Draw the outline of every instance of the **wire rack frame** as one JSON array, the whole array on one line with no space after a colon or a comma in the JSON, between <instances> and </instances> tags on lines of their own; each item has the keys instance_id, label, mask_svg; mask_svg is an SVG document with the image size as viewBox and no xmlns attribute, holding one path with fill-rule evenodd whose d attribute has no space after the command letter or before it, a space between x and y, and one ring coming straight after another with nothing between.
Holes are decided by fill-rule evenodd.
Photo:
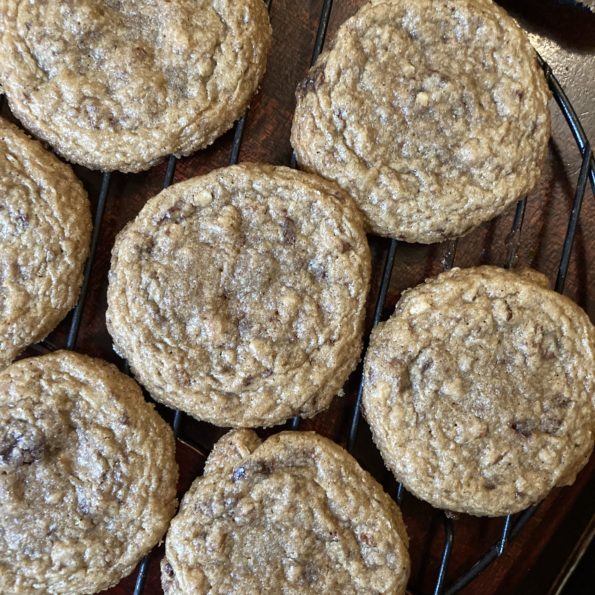
<instances>
[{"instance_id":1,"label":"wire rack frame","mask_svg":"<svg viewBox=\"0 0 595 595\"><path fill-rule=\"evenodd\" d=\"M541 56L537 55L538 61L543 70L550 90L569 127L581 156L581 165L560 259L555 286L555 291L563 292L571 254L584 196L589 184L595 195L595 162L588 139L573 107L549 66ZM469 569L447 586L446 581L448 566L454 543L455 534L452 520L443 512L444 541L438 570L432 595L453 595L463 589L504 552L508 544L522 529L533 515L539 506L533 506L518 514L504 517L500 538ZM66 349L75 350L87 297L105 209L109 197L112 174L106 171L102 176L94 218L94 224L89 255L84 271L84 277L78 302L72 313L65 345ZM372 322L372 329L382 318L399 244L397 240L388 240L385 250L380 283L376 296ZM512 225L505 266L509 268L513 265L519 245L526 205L526 197L517 203ZM360 367L355 403L352 411L347 439L347 449L352 454L355 450L361 416L361 401L363 390L363 380ZM315 62L323 47L333 6L333 0L323 0L311 61L311 65ZM232 165L238 162L246 119L245 115L236 123L228 164ZM202 457L207 455L200 446L179 437L182 426L184 414L177 409L172 418L172 429L178 441L190 447ZM151 552L145 556L138 566L133 593L139 595L144 592ZM457 239L446 242L442 260L444 270L452 269L456 257ZM172 154L168 159L162 187L167 189L173 182L178 159ZM49 339L33 347L37 351L42 353L58 349ZM400 504L404 494L403 486L398 484L393 497ZM300 425L300 417L291 419L290 427L297 430ZM293 168L297 166L296 155L292 154L290 164ZM265 0L265 4L270 13L272 0ZM0 108L5 104L5 98L3 94L0 99ZM368 336L365 341L367 347Z\"/></svg>"}]
</instances>

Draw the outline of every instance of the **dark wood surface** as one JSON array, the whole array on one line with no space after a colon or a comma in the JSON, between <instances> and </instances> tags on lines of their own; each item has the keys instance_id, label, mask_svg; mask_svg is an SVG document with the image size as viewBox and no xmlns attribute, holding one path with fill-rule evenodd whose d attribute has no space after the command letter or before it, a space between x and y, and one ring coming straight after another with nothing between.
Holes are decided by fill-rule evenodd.
<instances>
[{"instance_id":1,"label":"dark wood surface","mask_svg":"<svg viewBox=\"0 0 595 595\"><path fill-rule=\"evenodd\" d=\"M548 593L594 514L595 456L572 487L554 491L503 555L462 592L483 594L508 593L539 594ZM296 84L307 71L323 0L273 0L271 18L275 37L265 81L248 114L239 160L288 164L291 156L289 136ZM500 2L528 29L535 46L552 67L574 105L590 138L595 139L594 93L595 83L595 15L555 1ZM519 245L517 265L537 267L554 282L580 164L579 154L561 115L552 101L554 129L547 166L537 187L530 195ZM101 230L99 248L93 268L90 293L86 302L77 350L122 364L112 351L104 321L110 252L116 234L163 185L164 163L143 174L130 175L114 174ZM429 506L406 494L402 507L411 539L412 575L409 588L415 593L432 593L443 544L442 516ZM595 236L590 229L595 222L595 199L588 188L577 234L565 291L595 319ZM389 316L402 290L442 270L446 247L442 245L424 246L399 244L384 316ZM494 543L502 528L502 519L476 519L462 515L455 520L454 548L447 575L447 585L468 568ZM454 265L505 264L514 207L495 220L486 224L459 241ZM222 430L184 418L177 456L181 468L180 495L201 471L205 455ZM347 385L345 398L335 400L330 409L302 425L302 429L314 429L344 444L354 401L355 374ZM227 165L233 135L231 131L209 148L177 163L175 182ZM370 440L366 426L363 422L354 454L390 491L395 488ZM361 0L335 0L328 35L362 4ZM388 241L370 237L377 279L369 300L369 322ZM159 549L151 558L145 594L161 593L157 566L162 553ZM76 168L95 204L98 193L100 174ZM68 319L49 339L60 347L65 342ZM109 593L133 593L134 574ZM159 408L165 417L171 420L171 411Z\"/></svg>"}]
</instances>

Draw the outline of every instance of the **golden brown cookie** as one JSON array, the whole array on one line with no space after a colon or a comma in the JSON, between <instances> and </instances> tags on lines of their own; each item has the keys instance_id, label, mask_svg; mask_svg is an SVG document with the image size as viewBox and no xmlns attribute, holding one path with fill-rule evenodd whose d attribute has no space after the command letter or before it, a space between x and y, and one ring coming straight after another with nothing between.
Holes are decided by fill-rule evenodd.
<instances>
[{"instance_id":1,"label":"golden brown cookie","mask_svg":"<svg viewBox=\"0 0 595 595\"><path fill-rule=\"evenodd\" d=\"M262 79L271 42L271 30L264 0L129 0L125 2L94 0L32 2L21 0L1 0L2 26L0 33L0 80L14 114L35 134L48 142L67 159L94 169L134 172L147 169L168 154L187 155L210 144L230 127L243 113Z\"/></svg>"},{"instance_id":2,"label":"golden brown cookie","mask_svg":"<svg viewBox=\"0 0 595 595\"><path fill-rule=\"evenodd\" d=\"M586 314L569 299L549 290L544 276L536 283L537 272L521 275L494 267L455 269L404 293L392 317L373 331L365 362L363 406L375 440L387 465L410 492L437 507L476 515L497 516L517 512L543 499L553 487L571 484L592 453L595 427L595 330Z\"/></svg>"},{"instance_id":3,"label":"golden brown cookie","mask_svg":"<svg viewBox=\"0 0 595 595\"><path fill-rule=\"evenodd\" d=\"M167 425L144 399L138 385L110 364L71 352L61 351L53 354L19 361L0 373L0 592L8 594L53 593L70 594L93 593L108 588L130 573L139 561L163 536L176 507L177 470L173 434Z\"/></svg>"},{"instance_id":4,"label":"golden brown cookie","mask_svg":"<svg viewBox=\"0 0 595 595\"><path fill-rule=\"evenodd\" d=\"M461 235L498 214L533 187L541 171L550 132L547 85L526 35L512 18L490 0L372 0L341 26L328 51L323 53L297 91L297 105L292 128L292 143L301 167L335 181L355 198L371 229L378 234L410 242L432 243Z\"/></svg>"},{"instance_id":5,"label":"golden brown cookie","mask_svg":"<svg viewBox=\"0 0 595 595\"><path fill-rule=\"evenodd\" d=\"M356 206L335 185L311 175L281 167L247 164L225 168L172 186L148 202L136 219L119 234L113 250L109 279L107 323L116 351L128 360L135 375L157 400L219 426L271 426L297 414L310 416L327 407L359 360L370 271L369 249Z\"/></svg>"},{"instance_id":6,"label":"golden brown cookie","mask_svg":"<svg viewBox=\"0 0 595 595\"><path fill-rule=\"evenodd\" d=\"M4 367L29 345L41 340L54 329L76 303L83 277L84 264L88 254L91 231L91 216L86 192L70 168L10 123L0 117L0 188L2 199L0 206L0 368Z\"/></svg>"},{"instance_id":7,"label":"golden brown cookie","mask_svg":"<svg viewBox=\"0 0 595 595\"><path fill-rule=\"evenodd\" d=\"M261 444L253 431L239 430L226 434L215 446L205 469L205 475L194 482L182 501L179 513L173 520L166 538L166 555L162 562L162 584L166 595L253 593L315 594L319 593L364 594L404 594L409 572L408 539L398 506L342 447L314 433L286 432L275 435Z\"/></svg>"}]
</instances>

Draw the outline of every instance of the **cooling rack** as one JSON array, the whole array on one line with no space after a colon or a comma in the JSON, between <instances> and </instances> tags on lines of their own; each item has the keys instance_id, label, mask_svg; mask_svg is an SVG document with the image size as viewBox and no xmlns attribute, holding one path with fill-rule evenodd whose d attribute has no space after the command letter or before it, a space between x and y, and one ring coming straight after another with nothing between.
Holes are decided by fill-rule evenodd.
<instances>
[{"instance_id":1,"label":"cooling rack","mask_svg":"<svg viewBox=\"0 0 595 595\"><path fill-rule=\"evenodd\" d=\"M548 64L538 55L538 59L554 98L571 132L581 159L581 165L574 191L574 197L559 258L556 276L555 291L563 292L584 197L588 186L595 192L595 163L589 142L575 111ZM443 539L432 591L433 595L449 595L459 592L470 583L496 559L504 554L509 544L520 532L539 507L534 506L518 514L503 518L499 535L491 547L477 555L474 563L453 580L446 580L455 538L455 525L452 518L445 513L439 512L443 528ZM99 244L113 174L103 172L96 201L92 239L79 300L72 313L63 347L67 349L76 349L91 283L93 268ZM376 290L371 292L370 298L374 303L371 324L365 339L366 345L370 331L383 317L392 276L402 243L394 240L387 241L381 240L375 257L381 261L379 281ZM358 458L358 441L361 417L360 408L363 387L361 366L350 381L355 397L350 409L346 435L342 439L348 450ZM505 266L509 268L514 265L519 247L527 205L526 197L517 203L507 244ZM311 57L311 64L316 60L324 44L333 5L333 0L323 0ZM186 415L176 410L171 417L172 429L180 441L204 460L208 450L191 436L180 437ZM238 162L246 124L246 115L236 123L228 161L230 165ZM139 564L131 591L137 595L145 592L149 564L155 556L149 553ZM452 269L456 258L458 242L454 240L446 243L442 258L442 270ZM167 160L162 186L166 188L173 183L178 160L172 155ZM401 505L405 492L402 485L390 486L390 492L396 501ZM50 339L33 348L41 353L54 350L59 347ZM295 430L300 428L301 420L295 417L287 426ZM297 165L293 153L289 162L293 168ZM271 11L272 0L264 2ZM126 363L122 361L122 368L127 371Z\"/></svg>"}]
</instances>

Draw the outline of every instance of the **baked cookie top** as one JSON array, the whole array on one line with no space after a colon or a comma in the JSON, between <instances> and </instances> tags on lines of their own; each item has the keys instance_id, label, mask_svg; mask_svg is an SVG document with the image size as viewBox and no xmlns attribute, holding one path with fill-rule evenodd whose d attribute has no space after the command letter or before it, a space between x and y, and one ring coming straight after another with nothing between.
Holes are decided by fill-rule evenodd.
<instances>
[{"instance_id":1,"label":"baked cookie top","mask_svg":"<svg viewBox=\"0 0 595 595\"><path fill-rule=\"evenodd\" d=\"M533 271L529 276L485 266L465 270L455 269L404 293L392 317L373 331L365 362L363 407L375 441L388 467L410 492L437 507L477 515L497 516L517 512L543 499L554 486L569 485L587 461L593 448L595 421L595 331L586 314L570 300L548 289L546 278Z\"/></svg>"},{"instance_id":2,"label":"baked cookie top","mask_svg":"<svg viewBox=\"0 0 595 595\"><path fill-rule=\"evenodd\" d=\"M82 281L84 264L88 254L91 230L91 216L86 192L70 168L13 125L0 117L0 188L2 192L2 201L0 205L0 368L5 367L27 346L43 339L62 319L76 303Z\"/></svg>"},{"instance_id":3,"label":"baked cookie top","mask_svg":"<svg viewBox=\"0 0 595 595\"><path fill-rule=\"evenodd\" d=\"M197 479L184 497L178 514L173 520L167 535L165 557L162 562L162 584L166 595L213 593L277 593L294 594L339 593L343 594L404 593L409 574L408 539L398 507L375 480L341 447L315 433L282 432L261 443L251 430L239 430L227 434L216 444L205 469L205 475Z\"/></svg>"},{"instance_id":4,"label":"baked cookie top","mask_svg":"<svg viewBox=\"0 0 595 595\"><path fill-rule=\"evenodd\" d=\"M230 127L244 112L265 71L267 54L271 43L271 30L264 0L93 0L32 2L21 0L0 0L2 23L0 34L0 80L14 114L34 133L48 142L65 158L93 169L133 172L147 169L169 153L185 155L210 144Z\"/></svg>"},{"instance_id":5,"label":"baked cookie top","mask_svg":"<svg viewBox=\"0 0 595 595\"><path fill-rule=\"evenodd\" d=\"M301 166L335 181L354 197L374 233L410 242L431 243L458 236L492 218L535 185L546 153L550 129L547 85L526 35L512 18L490 0L372 0L342 25L328 51L323 53L297 91L297 105L292 128L292 143Z\"/></svg>"},{"instance_id":6,"label":"baked cookie top","mask_svg":"<svg viewBox=\"0 0 595 595\"><path fill-rule=\"evenodd\" d=\"M359 360L364 311L370 273L369 249L356 207L336 186L311 175L281 167L248 164L216 170L207 175L176 184L149 201L137 217L116 238L109 277L107 323L116 351L128 360L135 375L157 400L219 426L274 426L297 414L310 416L327 407Z\"/></svg>"},{"instance_id":7,"label":"baked cookie top","mask_svg":"<svg viewBox=\"0 0 595 595\"><path fill-rule=\"evenodd\" d=\"M19 361L0 373L0 571L0 593L94 593L109 587L131 572L139 561L163 536L176 507L177 468L174 457L174 437L168 426L144 399L138 385L110 364L71 352L62 351Z\"/></svg>"}]
</instances>

